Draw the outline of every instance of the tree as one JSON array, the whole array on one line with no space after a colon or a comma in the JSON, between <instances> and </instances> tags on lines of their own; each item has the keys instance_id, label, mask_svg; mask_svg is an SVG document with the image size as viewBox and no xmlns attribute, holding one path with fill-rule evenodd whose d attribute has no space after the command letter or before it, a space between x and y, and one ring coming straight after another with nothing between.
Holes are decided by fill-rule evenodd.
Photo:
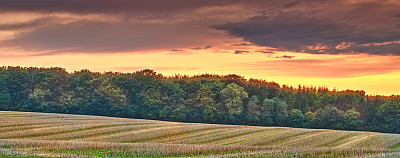
<instances>
[{"instance_id":1,"label":"tree","mask_svg":"<svg viewBox=\"0 0 400 158\"><path fill-rule=\"evenodd\" d=\"M112 103L116 105L125 106L127 103L126 95L124 93L120 88L114 85L106 79L101 78L100 84L95 86L97 87L95 91L96 92L100 94L100 96L101 96L108 100Z\"/></svg>"},{"instance_id":2,"label":"tree","mask_svg":"<svg viewBox=\"0 0 400 158\"><path fill-rule=\"evenodd\" d=\"M271 121L272 122L277 125L281 125L281 124L285 123L287 116L288 118L287 106L286 102L283 101L276 97L275 97L271 99L266 98L263 103L263 112L267 123Z\"/></svg>"},{"instance_id":3,"label":"tree","mask_svg":"<svg viewBox=\"0 0 400 158\"><path fill-rule=\"evenodd\" d=\"M291 126L296 127L305 127L305 118L303 114L300 110L296 109L292 109L289 114L290 118Z\"/></svg>"},{"instance_id":4,"label":"tree","mask_svg":"<svg viewBox=\"0 0 400 158\"><path fill-rule=\"evenodd\" d=\"M29 88L30 80L29 74L27 72L25 68L17 67L7 67L8 76L5 80L4 83L8 90L10 97L10 101L11 101L9 110L21 110L25 111L28 110L25 103L27 102L28 94L30 90Z\"/></svg>"},{"instance_id":5,"label":"tree","mask_svg":"<svg viewBox=\"0 0 400 158\"><path fill-rule=\"evenodd\" d=\"M209 86L207 85L201 85L201 88L196 92L195 97L195 101L194 106L197 107L204 109L204 111L210 113L210 112L214 112L216 109L214 101L214 95L211 90Z\"/></svg>"},{"instance_id":6,"label":"tree","mask_svg":"<svg viewBox=\"0 0 400 158\"><path fill-rule=\"evenodd\" d=\"M400 101L396 100L398 101L388 101L386 102L378 108L378 112L377 114L381 119L381 128L383 128L383 130L389 132L400 133Z\"/></svg>"},{"instance_id":7,"label":"tree","mask_svg":"<svg viewBox=\"0 0 400 158\"><path fill-rule=\"evenodd\" d=\"M314 125L315 119L315 114L312 112L310 111L306 113L305 116L306 123L306 127L310 128Z\"/></svg>"},{"instance_id":8,"label":"tree","mask_svg":"<svg viewBox=\"0 0 400 158\"><path fill-rule=\"evenodd\" d=\"M333 128L333 126L339 127L339 124L337 123L341 123L343 120L343 118L344 112L338 109L334 106L328 106L323 109L318 109L315 113L315 117L316 121L315 124L316 128ZM342 128L341 126L343 125L340 125L341 129ZM336 128L334 129L339 129L337 128Z\"/></svg>"},{"instance_id":9,"label":"tree","mask_svg":"<svg viewBox=\"0 0 400 158\"><path fill-rule=\"evenodd\" d=\"M11 102L11 95L9 94L9 90L6 84L6 81L8 76L7 71L3 70L0 67L0 110L9 110L9 109Z\"/></svg>"},{"instance_id":10,"label":"tree","mask_svg":"<svg viewBox=\"0 0 400 158\"><path fill-rule=\"evenodd\" d=\"M239 86L235 83L230 83L232 84L228 84L221 92L221 93L223 100L223 105L226 112L232 115L236 115L242 112L243 106L243 100L248 98L248 96L247 92L244 91L244 88Z\"/></svg>"},{"instance_id":11,"label":"tree","mask_svg":"<svg viewBox=\"0 0 400 158\"><path fill-rule=\"evenodd\" d=\"M262 108L259 100L257 96L256 95L252 95L254 96L250 97L248 102L247 109L247 114L250 121L254 122L258 122L260 121L261 113L262 112L261 109Z\"/></svg>"},{"instance_id":12,"label":"tree","mask_svg":"<svg viewBox=\"0 0 400 158\"><path fill-rule=\"evenodd\" d=\"M288 117L287 107L288 107L287 103L285 101L281 101L279 98L275 97L276 98L273 98L277 104L276 105L276 122L279 124L284 125L287 117Z\"/></svg>"},{"instance_id":13,"label":"tree","mask_svg":"<svg viewBox=\"0 0 400 158\"><path fill-rule=\"evenodd\" d=\"M344 115L343 114L343 118L345 122L344 124L344 128L352 130L354 130L358 129L358 128L361 123L360 117L361 115L360 113L356 111L354 107L351 109L346 111Z\"/></svg>"}]
</instances>

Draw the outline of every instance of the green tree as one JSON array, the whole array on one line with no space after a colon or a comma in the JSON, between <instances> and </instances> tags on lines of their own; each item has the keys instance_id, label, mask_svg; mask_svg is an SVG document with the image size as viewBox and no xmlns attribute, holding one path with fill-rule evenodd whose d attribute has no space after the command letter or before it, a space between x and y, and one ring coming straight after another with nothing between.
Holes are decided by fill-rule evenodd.
<instances>
[{"instance_id":1,"label":"green tree","mask_svg":"<svg viewBox=\"0 0 400 158\"><path fill-rule=\"evenodd\" d=\"M221 93L223 100L223 105L226 112L232 115L236 115L242 112L243 106L243 100L248 98L248 96L247 92L244 91L244 88L239 86L235 83L230 83L232 84L228 84L221 92Z\"/></svg>"},{"instance_id":2,"label":"green tree","mask_svg":"<svg viewBox=\"0 0 400 158\"><path fill-rule=\"evenodd\" d=\"M201 87L195 94L195 101L194 106L197 107L202 108L206 112L210 113L211 112L215 112L213 111L217 110L215 104L214 98L214 94L213 93L208 85L201 85Z\"/></svg>"},{"instance_id":3,"label":"green tree","mask_svg":"<svg viewBox=\"0 0 400 158\"><path fill-rule=\"evenodd\" d=\"M271 125L274 124L276 117L276 104L274 100L266 98L267 99L264 99L261 110L262 110L262 119L263 119L265 123L263 124L267 125Z\"/></svg>"},{"instance_id":4,"label":"green tree","mask_svg":"<svg viewBox=\"0 0 400 158\"><path fill-rule=\"evenodd\" d=\"M315 114L313 112L309 111L305 114L306 126L306 127L310 128L313 127L313 126L315 122Z\"/></svg>"},{"instance_id":5,"label":"green tree","mask_svg":"<svg viewBox=\"0 0 400 158\"><path fill-rule=\"evenodd\" d=\"M247 112L249 120L253 122L259 122L260 120L261 115L262 111L260 102L257 96L255 95L253 95L253 96L249 98L247 108Z\"/></svg>"},{"instance_id":6,"label":"green tree","mask_svg":"<svg viewBox=\"0 0 400 158\"><path fill-rule=\"evenodd\" d=\"M101 80L99 84L94 86L96 86L95 92L99 93L99 95L108 100L112 103L116 105L118 105L125 106L127 103L126 95L125 94L122 89L121 89L110 82L108 79L104 78L98 78L98 80Z\"/></svg>"},{"instance_id":7,"label":"green tree","mask_svg":"<svg viewBox=\"0 0 400 158\"><path fill-rule=\"evenodd\" d=\"M291 126L296 127L305 127L305 118L303 114L300 110L296 109L292 109L289 114L290 118Z\"/></svg>"},{"instance_id":8,"label":"green tree","mask_svg":"<svg viewBox=\"0 0 400 158\"><path fill-rule=\"evenodd\" d=\"M396 100L398 101L388 101L383 104L378 108L378 112L377 114L381 119L381 129L382 127L384 131L396 133L400 133L400 101Z\"/></svg>"},{"instance_id":9,"label":"green tree","mask_svg":"<svg viewBox=\"0 0 400 158\"><path fill-rule=\"evenodd\" d=\"M288 117L287 107L288 107L287 103L285 101L281 101L279 98L275 97L276 98L273 98L277 104L276 105L276 122L279 124L285 125L286 118Z\"/></svg>"},{"instance_id":10,"label":"green tree","mask_svg":"<svg viewBox=\"0 0 400 158\"><path fill-rule=\"evenodd\" d=\"M334 106L328 106L323 109L318 109L315 113L316 122L315 124L316 128L333 128L333 126L339 127L339 124L337 123L340 123L340 127L342 128L341 121L342 123L343 119L344 112L338 109ZM337 129L339 128L334 128Z\"/></svg>"},{"instance_id":11,"label":"green tree","mask_svg":"<svg viewBox=\"0 0 400 158\"><path fill-rule=\"evenodd\" d=\"M276 97L275 97L271 99L266 98L263 103L262 110L264 114L264 118L266 119L267 125L270 121L271 122L277 125L282 125L285 123L287 116L288 118L287 106L288 106L285 101L283 101Z\"/></svg>"},{"instance_id":12,"label":"green tree","mask_svg":"<svg viewBox=\"0 0 400 158\"><path fill-rule=\"evenodd\" d=\"M343 116L344 122L345 120L344 127L346 129L355 130L359 128L360 124L362 123L360 119L361 114L355 110L354 106L352 109L346 111Z\"/></svg>"},{"instance_id":13,"label":"green tree","mask_svg":"<svg viewBox=\"0 0 400 158\"><path fill-rule=\"evenodd\" d=\"M24 111L29 110L27 106L26 108L26 104L28 101L28 94L30 90L29 88L30 82L30 78L28 73L25 68L17 67L7 67L8 76L5 80L5 84L8 90L10 97L10 101L11 101L9 110L20 110Z\"/></svg>"},{"instance_id":14,"label":"green tree","mask_svg":"<svg viewBox=\"0 0 400 158\"><path fill-rule=\"evenodd\" d=\"M7 81L8 75L7 71L1 68L0 69L0 110L9 110L11 102L11 96L9 92L8 86L6 85Z\"/></svg>"}]
</instances>

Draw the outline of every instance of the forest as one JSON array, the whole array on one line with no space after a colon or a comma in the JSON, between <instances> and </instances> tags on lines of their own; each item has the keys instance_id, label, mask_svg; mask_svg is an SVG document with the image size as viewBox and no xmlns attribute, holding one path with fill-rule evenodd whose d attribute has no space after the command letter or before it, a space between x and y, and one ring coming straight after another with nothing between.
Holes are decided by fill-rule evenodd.
<instances>
[{"instance_id":1,"label":"forest","mask_svg":"<svg viewBox=\"0 0 400 158\"><path fill-rule=\"evenodd\" d=\"M101 73L84 70L69 73L63 68L55 67L49 68L0 66L0 110L7 111L24 111L94 115L174 121L184 122L209 123L266 126L285 126L289 127L371 131L391 133L400 133L400 95L389 96L371 95L366 95L363 90L331 90L325 87L299 86L294 87L258 79L246 79L242 76L233 74L229 75L220 75L206 74L191 76L184 75L164 76L152 70L147 69L130 73L108 72Z\"/></svg>"}]
</instances>

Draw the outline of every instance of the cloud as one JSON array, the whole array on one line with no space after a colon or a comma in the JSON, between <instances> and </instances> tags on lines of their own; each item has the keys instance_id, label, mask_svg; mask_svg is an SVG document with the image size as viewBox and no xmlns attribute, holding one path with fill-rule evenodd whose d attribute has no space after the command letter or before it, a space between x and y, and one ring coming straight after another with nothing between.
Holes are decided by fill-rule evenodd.
<instances>
[{"instance_id":1,"label":"cloud","mask_svg":"<svg viewBox=\"0 0 400 158\"><path fill-rule=\"evenodd\" d=\"M168 1L158 0L135 1L127 0L112 1L104 0L87 0L83 1L77 0L59 0L55 1L49 0L38 0L34 1L26 0L12 0L14 1L1 0L0 10L5 11L23 11L46 12L78 12L82 13L93 12L112 12L116 13L127 12L139 12L158 11L163 12L176 10L176 8L187 9L191 9L206 5L210 5L210 1L204 3L200 0L195 0L188 2L185 0L176 0L172 3ZM228 1L221 2L215 2L214 5L222 5ZM155 9L153 10L147 10L149 9Z\"/></svg>"},{"instance_id":2,"label":"cloud","mask_svg":"<svg viewBox=\"0 0 400 158\"><path fill-rule=\"evenodd\" d=\"M259 51L254 51L257 52L267 54L274 54L276 53L270 50L257 50Z\"/></svg>"},{"instance_id":3,"label":"cloud","mask_svg":"<svg viewBox=\"0 0 400 158\"><path fill-rule=\"evenodd\" d=\"M170 49L172 50L168 50L171 51L176 52L183 51L185 50L179 49Z\"/></svg>"},{"instance_id":4,"label":"cloud","mask_svg":"<svg viewBox=\"0 0 400 158\"><path fill-rule=\"evenodd\" d=\"M252 46L254 44L248 43L241 43L237 44L233 44L232 46Z\"/></svg>"},{"instance_id":5,"label":"cloud","mask_svg":"<svg viewBox=\"0 0 400 158\"><path fill-rule=\"evenodd\" d=\"M291 2L284 5L285 8L289 8L294 6L298 4L300 2L298 1L293 1L295 2Z\"/></svg>"},{"instance_id":6,"label":"cloud","mask_svg":"<svg viewBox=\"0 0 400 158\"><path fill-rule=\"evenodd\" d=\"M224 30L230 35L243 38L243 39L259 46L265 46L277 48L286 51L298 52L316 54L356 54L363 53L379 55L386 55L391 54L396 55L400 55L399 48L400 44L395 42L400 41L400 28L396 19L390 17L393 12L397 12L393 6L400 7L400 3L387 3L379 1L362 2L351 4L337 0L337 4L333 4L330 6L313 1L306 1L303 3L311 5L316 8L308 8L302 5L303 1L290 3L289 8L298 7L290 11L279 11L275 10L269 11L264 11L263 15L259 15L240 22L230 22L220 25L213 25L212 27L218 30ZM374 43L389 43L385 45L367 45ZM367 13L365 10L374 8L373 13ZM344 43L347 47L342 47Z\"/></svg>"},{"instance_id":7,"label":"cloud","mask_svg":"<svg viewBox=\"0 0 400 158\"><path fill-rule=\"evenodd\" d=\"M285 55L276 57L277 58L292 59L296 56L292 56Z\"/></svg>"},{"instance_id":8,"label":"cloud","mask_svg":"<svg viewBox=\"0 0 400 158\"><path fill-rule=\"evenodd\" d=\"M203 47L198 47L190 48L193 50L204 50L208 49L212 47L212 45L208 45Z\"/></svg>"},{"instance_id":9,"label":"cloud","mask_svg":"<svg viewBox=\"0 0 400 158\"><path fill-rule=\"evenodd\" d=\"M209 42L210 37L216 39L218 35L209 31L209 29L200 27L192 27L191 24L183 23L175 23L159 25L150 23L109 22L104 22L85 20L78 21L65 24L53 24L38 28L33 31L20 33L10 40L0 42L0 43L11 43L18 46L22 49L33 52L40 51L49 51L45 55L73 52L93 53L110 52L124 52L135 51L158 50L172 50L177 48L188 47L195 45L204 45ZM196 36L196 40L191 39Z\"/></svg>"},{"instance_id":10,"label":"cloud","mask_svg":"<svg viewBox=\"0 0 400 158\"><path fill-rule=\"evenodd\" d=\"M172 0L168 1L162 0L135 1L127 0L110 1L106 0L59 0L55 1L51 0L0 0L0 14L17 13L34 13L38 18L22 22L17 20L13 22L0 23L0 31L15 31L12 40L0 41L0 45L15 45L24 51L45 52L41 55L47 55L65 53L92 53L141 51L183 49L199 50L208 49L212 46L216 48L224 42L229 44L228 50L240 49L234 47L247 46L255 47L262 46L276 48L272 51L288 51L317 54L353 54L364 53L384 55L391 54L400 55L398 49L400 38L400 29L398 21L400 2L395 0L369 0L365 1L353 0L349 1L343 0L322 1L318 0L299 1L295 0L254 0L250 3L242 0ZM222 40L233 36L243 38L246 42L242 43ZM384 45L367 45L372 43L389 43ZM58 19L45 19L50 16L62 17ZM229 36L223 36L221 32L227 32ZM234 52L240 54L244 52Z\"/></svg>"},{"instance_id":11,"label":"cloud","mask_svg":"<svg viewBox=\"0 0 400 158\"><path fill-rule=\"evenodd\" d=\"M391 16L393 17L400 17L400 14L395 14L393 15Z\"/></svg>"},{"instance_id":12,"label":"cloud","mask_svg":"<svg viewBox=\"0 0 400 158\"><path fill-rule=\"evenodd\" d=\"M20 30L31 29L45 25L51 23L56 19L52 18L40 18L30 21L26 22L12 23L0 24L0 31Z\"/></svg>"},{"instance_id":13,"label":"cloud","mask_svg":"<svg viewBox=\"0 0 400 158\"><path fill-rule=\"evenodd\" d=\"M235 49L234 54L245 54L250 53L250 51L240 50L236 50Z\"/></svg>"}]
</instances>

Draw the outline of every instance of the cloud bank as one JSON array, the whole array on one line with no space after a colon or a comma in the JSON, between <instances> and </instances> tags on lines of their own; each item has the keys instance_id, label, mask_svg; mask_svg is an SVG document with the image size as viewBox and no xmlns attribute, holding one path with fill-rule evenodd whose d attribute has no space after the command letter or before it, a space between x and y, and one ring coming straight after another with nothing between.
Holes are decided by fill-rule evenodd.
<instances>
[{"instance_id":1,"label":"cloud bank","mask_svg":"<svg viewBox=\"0 0 400 158\"><path fill-rule=\"evenodd\" d=\"M220 32L224 32L229 36L243 38L247 43L230 43L231 50L235 50L237 46L251 46L270 47L280 51L316 54L347 54L400 55L400 28L399 15L400 1L394 0L334 0L330 1L310 0L299 1L293 0L273 0L269 1L259 0L244 1L238 0L172 0L168 1L160 0L137 1L125 0L110 1L106 0L35 0L0 0L0 17L7 20L0 22L0 32L12 32L14 36L0 42L1 47L9 46L16 47L22 50L48 52L41 55L47 55L63 53L100 53L127 52L155 50L187 49L195 51L208 49L220 42L225 38ZM14 13L24 13L29 15L9 17ZM238 54L247 54L241 50L232 52Z\"/></svg>"}]
</instances>

